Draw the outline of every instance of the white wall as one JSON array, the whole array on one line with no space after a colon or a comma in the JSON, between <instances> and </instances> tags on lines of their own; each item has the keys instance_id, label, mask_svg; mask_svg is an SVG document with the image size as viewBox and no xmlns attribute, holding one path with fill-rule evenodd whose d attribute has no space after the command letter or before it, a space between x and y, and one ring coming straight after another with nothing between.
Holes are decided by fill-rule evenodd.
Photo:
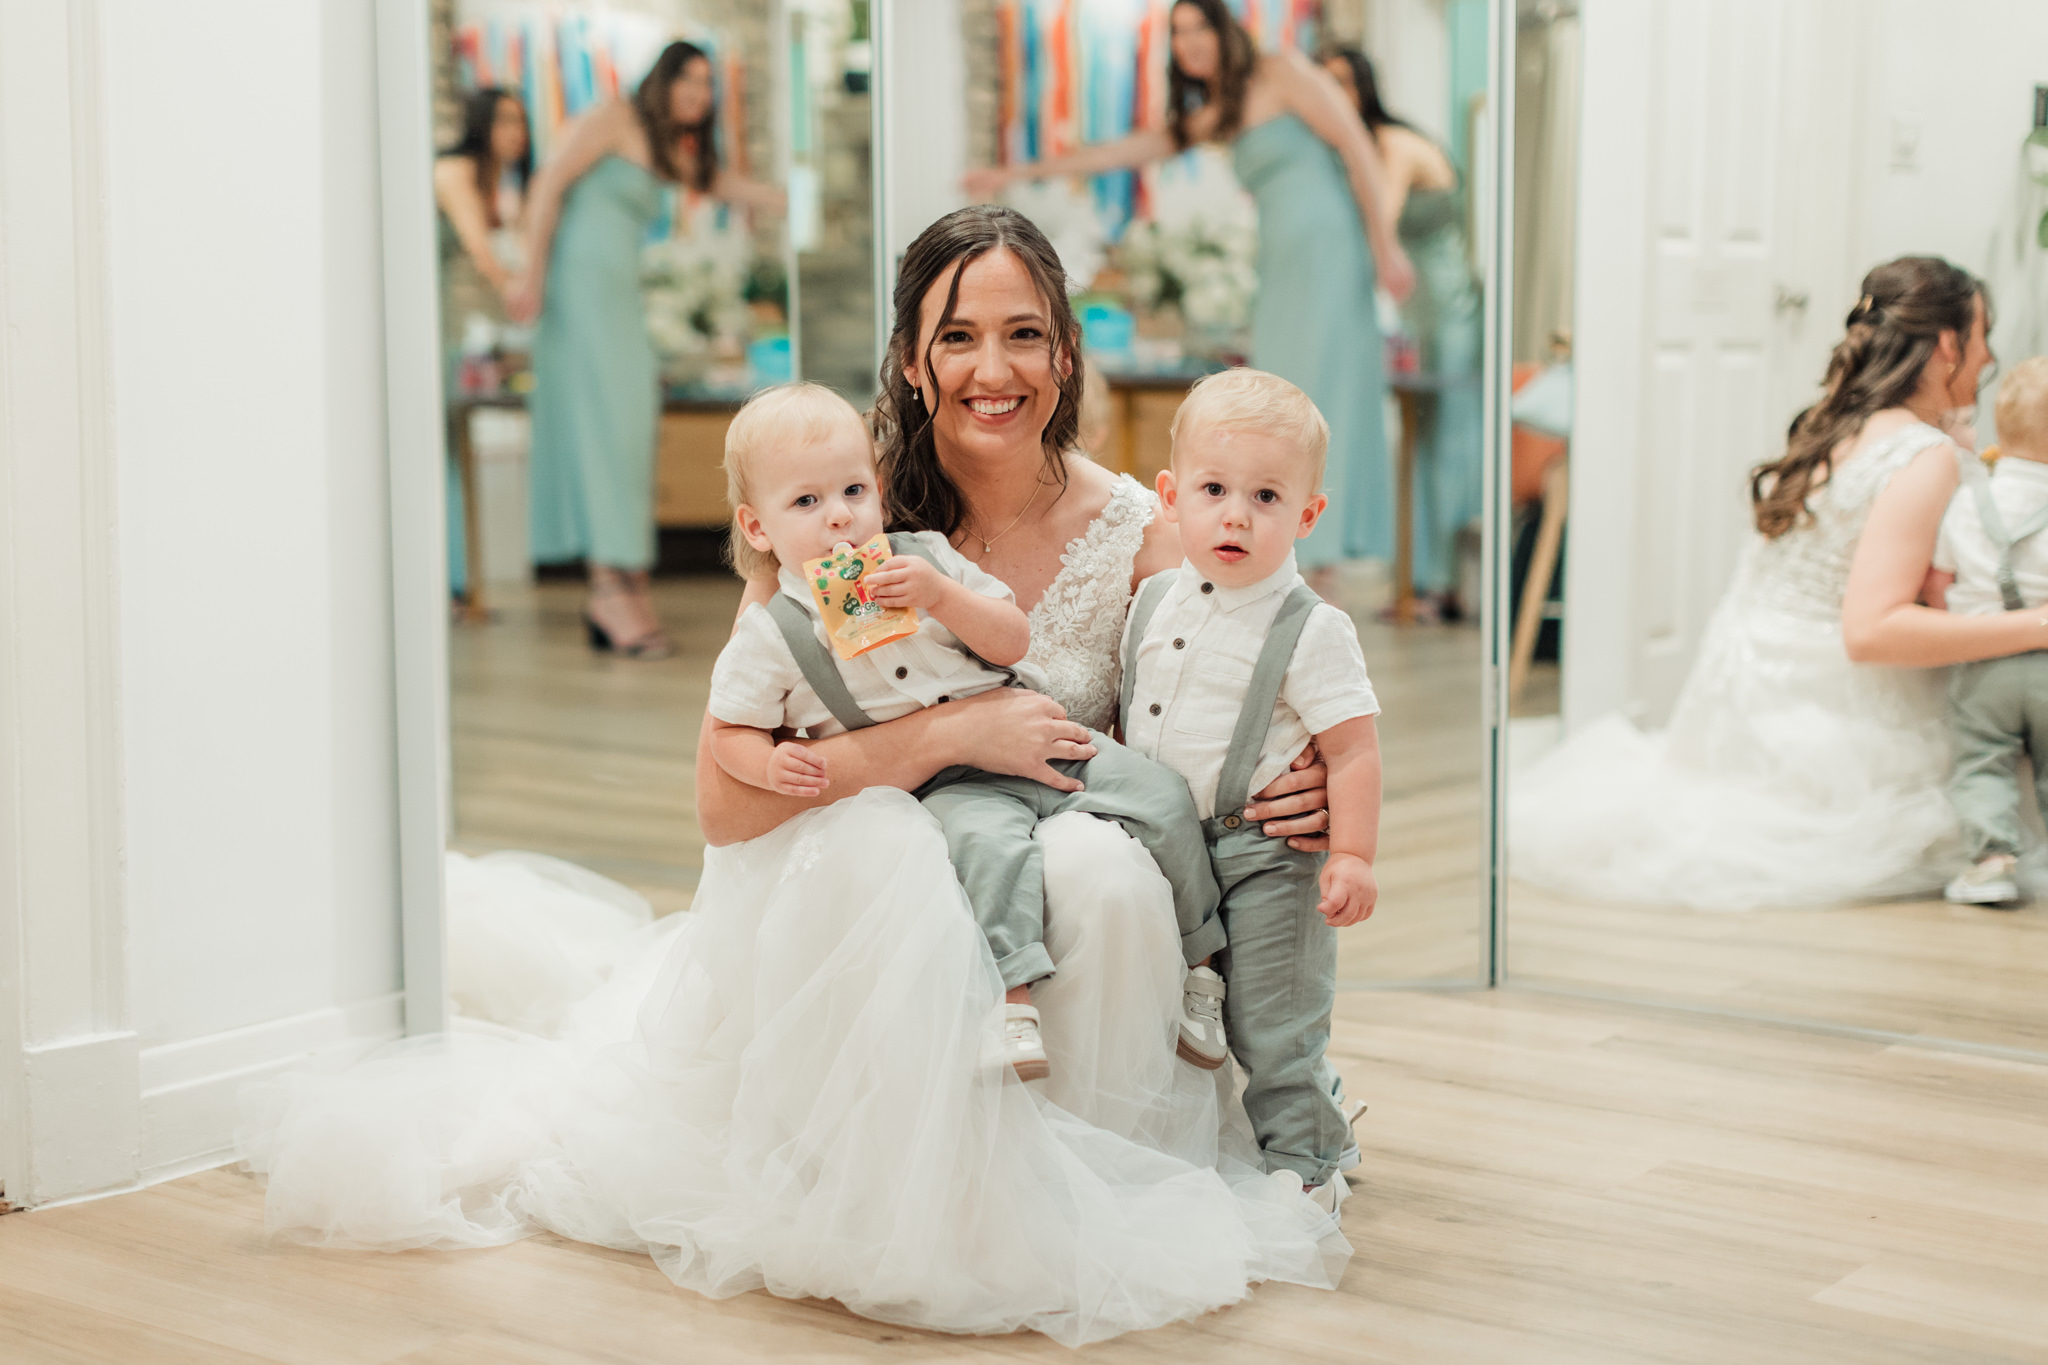
<instances>
[{"instance_id":1,"label":"white wall","mask_svg":"<svg viewBox=\"0 0 2048 1365\"><path fill-rule=\"evenodd\" d=\"M966 58L957 5L951 0L876 0L879 42L877 83L883 130L881 173L884 299L895 283L895 262L913 239L937 218L969 202L959 183L968 166L965 86Z\"/></svg>"},{"instance_id":2,"label":"white wall","mask_svg":"<svg viewBox=\"0 0 2048 1365\"><path fill-rule=\"evenodd\" d=\"M83 274L104 279L106 345L82 359L112 396L109 450L70 452L108 465L119 604L113 710L99 732L118 782L126 878L116 917L126 930L125 963L103 963L80 991L120 996L75 1029L124 1024L139 1051L139 1077L101 1087L106 1119L140 1110L126 1165L30 1182L33 1203L221 1160L231 1142L236 1089L260 1070L340 1039L393 1035L401 1025L393 700L373 10L358 0L226 0L198 9L143 0L84 0L67 8L98 23L71 63L98 121L97 143L73 148L105 186ZM80 915L61 886L21 904L28 925ZM0 0L0 32L27 12L67 9L30 0ZM27 934L21 974L38 977L38 944ZM11 205L32 226L58 205ZM41 1132L31 1091L23 1128L32 1146Z\"/></svg>"}]
</instances>

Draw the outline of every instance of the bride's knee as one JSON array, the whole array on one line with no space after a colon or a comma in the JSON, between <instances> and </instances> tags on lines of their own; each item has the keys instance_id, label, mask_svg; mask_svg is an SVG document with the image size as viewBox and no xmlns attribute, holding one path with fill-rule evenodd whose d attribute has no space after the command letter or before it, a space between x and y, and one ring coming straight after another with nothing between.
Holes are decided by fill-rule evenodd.
<instances>
[{"instance_id":1,"label":"bride's knee","mask_svg":"<svg viewBox=\"0 0 2048 1365\"><path fill-rule=\"evenodd\" d=\"M1142 845L1114 822L1071 811L1041 823L1036 835L1043 847L1043 866L1047 909L1046 932L1048 947L1058 954L1055 944L1107 932L1130 933L1175 932L1170 887Z\"/></svg>"}]
</instances>

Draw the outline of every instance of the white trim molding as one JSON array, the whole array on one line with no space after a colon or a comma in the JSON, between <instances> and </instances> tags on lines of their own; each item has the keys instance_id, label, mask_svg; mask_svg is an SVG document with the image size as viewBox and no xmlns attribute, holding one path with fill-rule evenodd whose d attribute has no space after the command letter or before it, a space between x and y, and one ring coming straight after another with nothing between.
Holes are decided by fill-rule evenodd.
<instances>
[{"instance_id":1,"label":"white trim molding","mask_svg":"<svg viewBox=\"0 0 2048 1365\"><path fill-rule=\"evenodd\" d=\"M128 1031L112 400L108 343L99 5L96 0L0 0L0 1176L8 1202L26 1206L128 1183L135 1176L139 1126L136 1040Z\"/></svg>"}]
</instances>

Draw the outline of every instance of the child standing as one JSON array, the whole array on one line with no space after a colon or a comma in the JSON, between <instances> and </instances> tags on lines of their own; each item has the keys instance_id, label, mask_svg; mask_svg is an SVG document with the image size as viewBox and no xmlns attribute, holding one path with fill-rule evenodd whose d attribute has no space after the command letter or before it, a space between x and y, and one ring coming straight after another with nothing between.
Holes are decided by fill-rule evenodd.
<instances>
[{"instance_id":1,"label":"child standing","mask_svg":"<svg viewBox=\"0 0 2048 1365\"><path fill-rule=\"evenodd\" d=\"M1269 1173L1304 1186L1333 1215L1346 1189L1337 1164L1349 1142L1348 1126L1322 1074L1335 992L1336 930L1369 917L1378 895L1374 874L1380 794L1376 702L1351 618L1316 597L1296 569L1293 544L1312 530L1328 501L1320 491L1329 438L1327 424L1304 392L1274 375L1240 368L1199 381L1173 419L1171 465L1157 477L1165 517L1180 528L1185 564L1142 583L1126 626L1122 715L1126 744L1185 776L1195 800L1222 895L1220 916L1229 941L1217 973L1199 969L1227 1025L1231 1048L1247 1073L1244 1102ZM1298 852L1243 818L1249 796L1286 770L1313 736L1329 769L1330 852L1326 855Z\"/></svg>"},{"instance_id":2,"label":"child standing","mask_svg":"<svg viewBox=\"0 0 2048 1365\"><path fill-rule=\"evenodd\" d=\"M1977 459L1965 456L1963 481L1941 524L1930 585L1952 613L1976 615L2043 606L2048 596L2048 484L2048 356L2021 361L2001 382L1995 411L1999 457L1989 473ZM1955 761L1949 794L1963 829L1971 865L1949 882L1944 895L1953 903L2011 906L2020 899L2016 871L2022 840L2017 762L2023 752L2033 759L2037 809L2048 812L2048 655L2040 651L1955 665L1951 673L1947 707Z\"/></svg>"},{"instance_id":3,"label":"child standing","mask_svg":"<svg viewBox=\"0 0 2048 1365\"><path fill-rule=\"evenodd\" d=\"M726 456L735 566L748 579L778 576L776 596L745 611L714 667L709 703L713 754L722 769L749 785L798 796L822 796L831 785L825 760L800 741L775 739L773 731L801 729L814 740L1030 678L1028 619L1005 584L975 567L935 531L891 536L892 558L861 580L875 604L919 612L918 632L841 661L832 650L800 566L846 543L861 545L882 531L882 508L871 438L858 412L828 388L800 383L768 390L747 402L728 430ZM1092 733L1096 757L1051 764L1082 786L1070 794L1029 779L952 766L913 793L942 823L956 870L1007 989L999 1057L1026 1081L1046 1076L1050 1068L1027 987L1055 970L1044 944L1043 852L1032 834L1041 819L1073 809L1116 820L1145 846L1172 886L1185 961L1202 964L1225 945L1216 887L1192 801L1178 775ZM1191 1057L1190 1033L1202 1040L1207 1020L1183 1019L1180 1054L1213 1070L1225 1057L1220 1035Z\"/></svg>"}]
</instances>

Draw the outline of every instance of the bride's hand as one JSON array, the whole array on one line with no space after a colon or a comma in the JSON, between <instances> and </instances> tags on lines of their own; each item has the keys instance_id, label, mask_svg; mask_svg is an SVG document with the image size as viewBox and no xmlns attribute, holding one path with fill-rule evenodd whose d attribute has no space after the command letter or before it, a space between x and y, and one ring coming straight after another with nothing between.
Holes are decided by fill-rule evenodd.
<instances>
[{"instance_id":1,"label":"bride's hand","mask_svg":"<svg viewBox=\"0 0 2048 1365\"><path fill-rule=\"evenodd\" d=\"M1312 742L1293 762L1291 769L1256 794L1247 809L1248 818L1262 823L1266 834L1276 837L1287 836L1289 846L1299 851L1317 852L1328 849L1329 816L1326 767Z\"/></svg>"},{"instance_id":2,"label":"bride's hand","mask_svg":"<svg viewBox=\"0 0 2048 1365\"><path fill-rule=\"evenodd\" d=\"M1051 761L1093 758L1096 752L1087 729L1067 719L1064 709L1046 696L1020 687L1001 687L949 705L956 713L962 742L956 753L962 763L989 772L1025 777L1066 793L1081 791L1084 784L1050 767Z\"/></svg>"}]
</instances>

